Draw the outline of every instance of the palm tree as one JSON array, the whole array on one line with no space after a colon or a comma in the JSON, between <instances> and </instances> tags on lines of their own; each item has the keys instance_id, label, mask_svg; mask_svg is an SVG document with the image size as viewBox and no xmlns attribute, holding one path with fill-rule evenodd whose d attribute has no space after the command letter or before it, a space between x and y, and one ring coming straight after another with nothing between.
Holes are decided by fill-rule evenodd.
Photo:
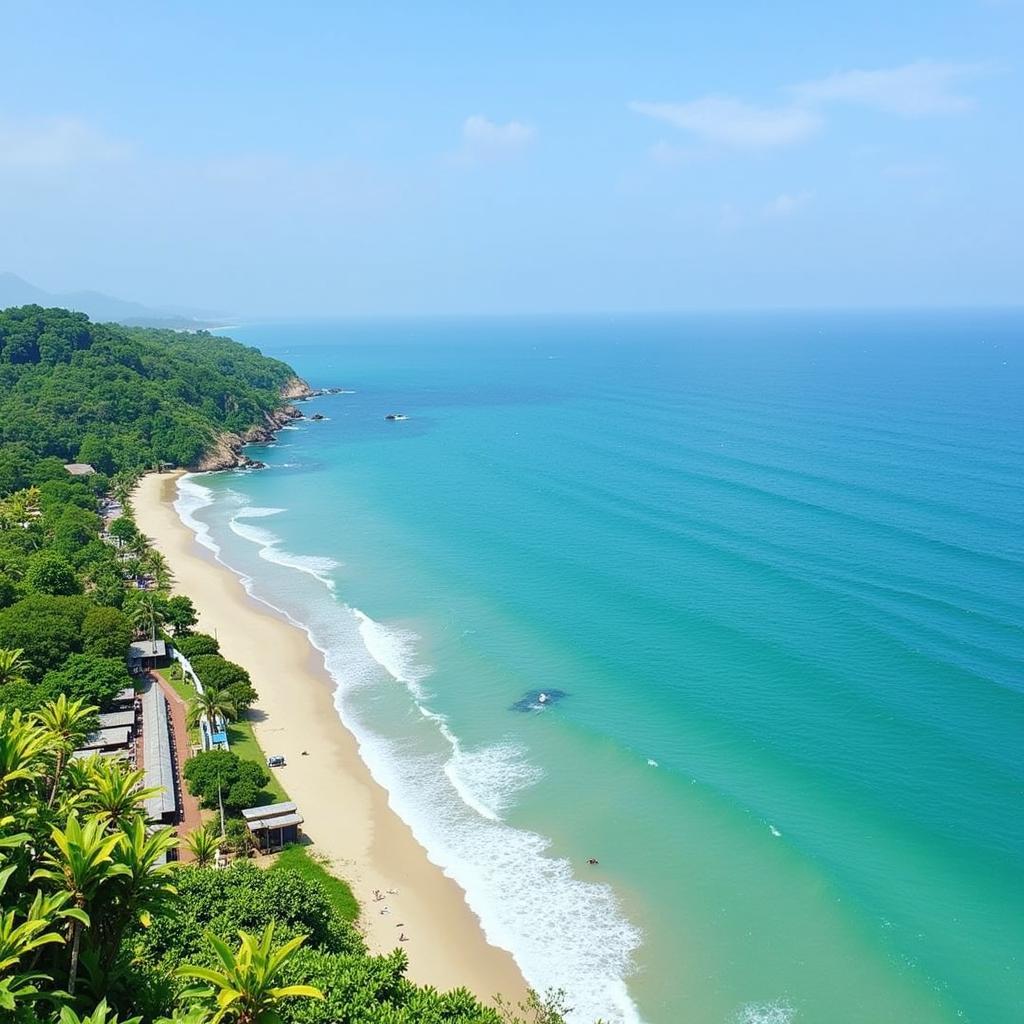
<instances>
[{"instance_id":1,"label":"palm tree","mask_svg":"<svg viewBox=\"0 0 1024 1024\"><path fill-rule=\"evenodd\" d=\"M49 734L39 729L30 719L22 717L20 709L10 713L5 709L0 709L0 797L7 801L9 790L19 783L34 783L41 773L44 757L52 749L54 741Z\"/></svg>"},{"instance_id":2,"label":"palm tree","mask_svg":"<svg viewBox=\"0 0 1024 1024\"><path fill-rule=\"evenodd\" d=\"M119 832L114 833L118 841L112 850L113 867L118 871L104 886L102 911L93 913L93 930L96 936L102 970L108 971L118 953L125 930L132 921L138 921L146 928L151 923L153 914L163 908L177 893L169 879L174 869L166 860L168 852L177 845L177 837L170 828L159 828L149 831L143 815L138 814L121 825Z\"/></svg>"},{"instance_id":3,"label":"palm tree","mask_svg":"<svg viewBox=\"0 0 1024 1024\"><path fill-rule=\"evenodd\" d=\"M130 874L130 868L125 863L115 863L113 853L122 841L122 832L109 833L102 815L91 815L83 828L75 811L69 815L65 830L53 828L52 839L59 853L46 852L43 856L43 862L46 866L38 868L31 877L57 883L69 895L72 907L81 913L70 920L71 953L68 983L68 993L73 996L76 988L82 931L91 921L88 910L103 885L114 877Z\"/></svg>"},{"instance_id":4,"label":"palm tree","mask_svg":"<svg viewBox=\"0 0 1024 1024\"><path fill-rule=\"evenodd\" d=\"M66 1006L62 1007L58 1024L119 1024L119 1015L109 1008L105 998L98 1003L92 1013L82 1017L73 1008ZM120 1022L120 1024L140 1024L142 1017L136 1016Z\"/></svg>"},{"instance_id":5,"label":"palm tree","mask_svg":"<svg viewBox=\"0 0 1024 1024\"><path fill-rule=\"evenodd\" d=\"M88 735L94 723L95 707L85 705L84 699L69 701L66 694L61 694L57 699L31 715L33 719L51 739L56 756L48 805L52 806L56 796L60 780L69 755Z\"/></svg>"},{"instance_id":6,"label":"palm tree","mask_svg":"<svg viewBox=\"0 0 1024 1024\"><path fill-rule=\"evenodd\" d=\"M205 687L202 692L196 692L189 703L188 716L188 724L192 727L198 727L202 719L206 718L215 730L218 719L222 719L226 722L235 719L237 715L237 709L229 693L225 690L218 690L212 687Z\"/></svg>"},{"instance_id":7,"label":"palm tree","mask_svg":"<svg viewBox=\"0 0 1024 1024\"><path fill-rule=\"evenodd\" d=\"M174 581L174 575L164 555L158 551L149 551L144 560L145 567L152 576L159 590L168 590Z\"/></svg>"},{"instance_id":8,"label":"palm tree","mask_svg":"<svg viewBox=\"0 0 1024 1024\"><path fill-rule=\"evenodd\" d=\"M189 965L184 966L175 972L178 977L199 979L213 985L207 996L214 1001L217 1008L209 1024L267 1024L280 1018L276 1012L276 1006L282 999L297 997L324 999L323 993L317 988L306 985L279 986L275 984L284 968L305 940L305 936L298 936L272 952L274 924L270 922L259 939L243 931L238 932L242 944L236 954L217 936L207 932L207 937L223 967L222 971Z\"/></svg>"},{"instance_id":9,"label":"palm tree","mask_svg":"<svg viewBox=\"0 0 1024 1024\"><path fill-rule=\"evenodd\" d=\"M52 981L51 976L32 970L42 947L52 944L63 944L66 940L59 930L63 920L82 916L80 912L69 906L70 896L65 892L44 894L38 889L31 902L20 884L15 886L13 893L5 893L9 880L19 871L19 864L0 869L0 1008L14 1009L18 1003L32 1003L42 998L35 981ZM0 864L5 861L4 850L20 853L31 847L33 837L26 832L0 837ZM15 822L13 815L0 819L0 829L10 828Z\"/></svg>"},{"instance_id":10,"label":"palm tree","mask_svg":"<svg viewBox=\"0 0 1024 1024\"><path fill-rule=\"evenodd\" d=\"M145 591L132 591L129 605L125 610L138 635L147 635L150 639L155 639L158 628L163 625L163 616L158 603L152 593Z\"/></svg>"},{"instance_id":11,"label":"palm tree","mask_svg":"<svg viewBox=\"0 0 1024 1024\"><path fill-rule=\"evenodd\" d=\"M0 648L0 686L17 679L21 678L30 667L30 663L23 657L24 650L20 648Z\"/></svg>"},{"instance_id":12,"label":"palm tree","mask_svg":"<svg viewBox=\"0 0 1024 1024\"><path fill-rule=\"evenodd\" d=\"M127 543L126 548L132 555L141 560L147 556L150 550L150 539L139 532L132 540Z\"/></svg>"},{"instance_id":13,"label":"palm tree","mask_svg":"<svg viewBox=\"0 0 1024 1024\"><path fill-rule=\"evenodd\" d=\"M196 867L203 868L211 866L215 861L218 853L224 841L222 837L218 837L205 828L196 828L185 839L185 846L191 852Z\"/></svg>"},{"instance_id":14,"label":"palm tree","mask_svg":"<svg viewBox=\"0 0 1024 1024\"><path fill-rule=\"evenodd\" d=\"M141 770L129 770L106 758L94 757L84 762L87 766L81 792L83 806L93 812L103 814L113 827L118 827L134 816L143 802L160 792L160 787L143 788L141 784L145 773Z\"/></svg>"},{"instance_id":15,"label":"palm tree","mask_svg":"<svg viewBox=\"0 0 1024 1024\"><path fill-rule=\"evenodd\" d=\"M115 500L126 510L129 504L133 486L135 481L131 476L124 473L118 473L112 482L111 487L111 493Z\"/></svg>"}]
</instances>

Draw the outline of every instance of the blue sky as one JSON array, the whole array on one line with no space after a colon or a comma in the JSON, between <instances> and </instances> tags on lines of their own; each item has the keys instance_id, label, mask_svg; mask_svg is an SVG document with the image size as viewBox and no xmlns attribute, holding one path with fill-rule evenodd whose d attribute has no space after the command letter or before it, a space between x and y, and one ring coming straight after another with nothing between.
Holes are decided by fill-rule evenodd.
<instances>
[{"instance_id":1,"label":"blue sky","mask_svg":"<svg viewBox=\"0 0 1024 1024\"><path fill-rule=\"evenodd\" d=\"M1024 221L1024 1L942 0L899 3L376 3L98 3L3 4L4 56L0 71L0 266L51 290L94 288L149 303L191 304L245 315L450 312L511 312L1022 303Z\"/></svg>"}]
</instances>

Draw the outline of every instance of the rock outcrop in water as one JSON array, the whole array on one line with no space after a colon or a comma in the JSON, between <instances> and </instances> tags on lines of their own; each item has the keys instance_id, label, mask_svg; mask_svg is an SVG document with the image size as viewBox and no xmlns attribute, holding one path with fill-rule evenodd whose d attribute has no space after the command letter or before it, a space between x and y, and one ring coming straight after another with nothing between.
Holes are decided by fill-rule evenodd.
<instances>
[{"instance_id":1,"label":"rock outcrop in water","mask_svg":"<svg viewBox=\"0 0 1024 1024\"><path fill-rule=\"evenodd\" d=\"M274 441L278 430L294 420L303 418L303 413L290 403L324 393L311 388L307 382L298 377L292 377L281 389L280 396L283 404L272 412L264 414L263 422L252 426L242 434L226 432L216 437L192 470L201 472L234 469L264 468L266 464L250 458L244 452L244 446L252 444L265 444Z\"/></svg>"}]
</instances>

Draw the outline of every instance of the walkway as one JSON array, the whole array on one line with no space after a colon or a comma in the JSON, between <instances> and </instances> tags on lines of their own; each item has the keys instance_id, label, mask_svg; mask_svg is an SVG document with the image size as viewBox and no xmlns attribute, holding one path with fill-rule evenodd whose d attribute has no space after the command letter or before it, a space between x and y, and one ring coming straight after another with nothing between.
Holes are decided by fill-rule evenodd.
<instances>
[{"instance_id":1,"label":"walkway","mask_svg":"<svg viewBox=\"0 0 1024 1024\"><path fill-rule=\"evenodd\" d=\"M157 680L168 702L169 716L172 729L175 753L175 763L181 811L178 826L178 834L183 837L202 825L203 821L198 800L188 792L181 774L184 765L191 755L187 725L187 704L160 672L154 670L149 674ZM193 858L187 848L183 844L179 849L179 859L187 862Z\"/></svg>"}]
</instances>

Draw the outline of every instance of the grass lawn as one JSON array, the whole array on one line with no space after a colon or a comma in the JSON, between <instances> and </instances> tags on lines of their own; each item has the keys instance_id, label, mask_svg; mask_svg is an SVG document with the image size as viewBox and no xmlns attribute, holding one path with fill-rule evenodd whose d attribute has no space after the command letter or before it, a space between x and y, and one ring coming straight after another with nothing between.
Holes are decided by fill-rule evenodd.
<instances>
[{"instance_id":1,"label":"grass lawn","mask_svg":"<svg viewBox=\"0 0 1024 1024\"><path fill-rule=\"evenodd\" d=\"M266 756L256 739L250 722L242 720L228 724L227 732L230 750L243 759L255 761L266 766ZM271 781L264 790L269 796L266 803L275 803L290 800L278 777L277 770L267 769L271 776Z\"/></svg>"},{"instance_id":2,"label":"grass lawn","mask_svg":"<svg viewBox=\"0 0 1024 1024\"><path fill-rule=\"evenodd\" d=\"M359 914L359 906L348 884L330 873L322 863L302 845L290 845L281 852L269 870L285 869L293 871L310 881L319 881L323 886L331 902L337 911L349 922L355 921Z\"/></svg>"},{"instance_id":3,"label":"grass lawn","mask_svg":"<svg viewBox=\"0 0 1024 1024\"><path fill-rule=\"evenodd\" d=\"M188 703L194 696L196 691L190 682L184 681L181 669L177 664L172 665L160 671L163 676L170 684L175 691L180 696Z\"/></svg>"},{"instance_id":4,"label":"grass lawn","mask_svg":"<svg viewBox=\"0 0 1024 1024\"><path fill-rule=\"evenodd\" d=\"M162 676L182 699L189 703L195 695L195 690L191 683L185 680L180 666L175 663L168 667L160 670ZM188 728L188 739L191 746L196 748L201 742L199 728Z\"/></svg>"}]
</instances>

